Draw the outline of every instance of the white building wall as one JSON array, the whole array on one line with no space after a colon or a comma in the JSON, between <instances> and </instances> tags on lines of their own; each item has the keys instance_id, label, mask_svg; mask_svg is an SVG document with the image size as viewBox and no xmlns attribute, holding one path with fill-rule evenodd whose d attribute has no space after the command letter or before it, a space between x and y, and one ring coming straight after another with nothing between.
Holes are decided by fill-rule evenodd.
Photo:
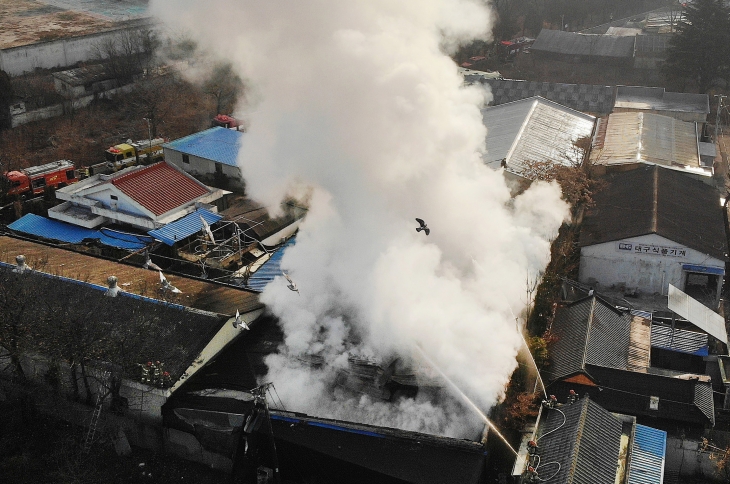
<instances>
[{"instance_id":1,"label":"white building wall","mask_svg":"<svg viewBox=\"0 0 730 484\"><path fill-rule=\"evenodd\" d=\"M221 165L223 174L234 184L243 187L243 180L241 171L238 167L217 163L211 160L199 157L193 155L189 155L189 163L183 163L182 152L169 148L164 148L164 157L167 162L173 164L184 171L195 176L204 176L211 177L215 175L216 169L216 164Z\"/></svg>"},{"instance_id":2,"label":"white building wall","mask_svg":"<svg viewBox=\"0 0 730 484\"><path fill-rule=\"evenodd\" d=\"M684 288L682 265L689 264L713 267L724 269L724 262L718 259L682 245L655 234L647 235L598 244L581 248L579 279L581 283L605 288L623 286L628 289L638 288L641 292L667 294L670 283L679 288ZM661 248L677 249L678 255L654 255L650 253L637 253L633 250L637 244ZM620 250L618 244L631 244L632 250Z\"/></svg>"}]
</instances>

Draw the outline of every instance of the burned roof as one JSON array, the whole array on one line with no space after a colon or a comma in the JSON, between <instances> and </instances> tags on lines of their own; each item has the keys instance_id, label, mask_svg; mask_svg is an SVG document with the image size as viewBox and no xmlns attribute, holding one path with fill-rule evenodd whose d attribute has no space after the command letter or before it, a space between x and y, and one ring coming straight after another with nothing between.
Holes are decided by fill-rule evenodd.
<instances>
[{"instance_id":1,"label":"burned roof","mask_svg":"<svg viewBox=\"0 0 730 484\"><path fill-rule=\"evenodd\" d=\"M109 182L138 203L158 216L210 193L210 189L190 176L164 162L155 164L110 178Z\"/></svg>"},{"instance_id":2,"label":"burned roof","mask_svg":"<svg viewBox=\"0 0 730 484\"><path fill-rule=\"evenodd\" d=\"M713 187L677 171L664 168L655 165L607 175L603 178L607 185L595 195L595 205L585 213L579 241L579 246L587 246L639 236L653 233L721 260L727 260L727 244L724 221L717 191Z\"/></svg>"},{"instance_id":3,"label":"burned roof","mask_svg":"<svg viewBox=\"0 0 730 484\"><path fill-rule=\"evenodd\" d=\"M609 57L618 58L633 58L635 37L589 34L556 30L542 29L540 33L531 47L532 52L545 52L575 56Z\"/></svg>"},{"instance_id":4,"label":"burned roof","mask_svg":"<svg viewBox=\"0 0 730 484\"><path fill-rule=\"evenodd\" d=\"M544 480L554 475L548 482L559 484L563 483L584 484L612 484L616 481L617 468L621 446L622 422L616 417L586 396L572 405L565 405L557 409L543 409L537 432L537 443L539 448L540 464L537 469L538 475Z\"/></svg>"},{"instance_id":5,"label":"burned roof","mask_svg":"<svg viewBox=\"0 0 730 484\"><path fill-rule=\"evenodd\" d=\"M35 269L102 286L107 286L107 276L117 276L122 291L152 298L159 298L160 279L157 272L88 255L7 236L0 236L0 261L14 264L16 255L25 255L29 266ZM170 283L182 291L172 302L180 306L231 316L238 310L243 314L263 307L257 293L219 284L166 273L166 277Z\"/></svg>"},{"instance_id":6,"label":"burned roof","mask_svg":"<svg viewBox=\"0 0 730 484\"><path fill-rule=\"evenodd\" d=\"M616 93L615 108L625 108L637 110L670 111L706 114L710 113L709 100L708 94L686 93L666 92L665 88L655 87L623 86L617 86Z\"/></svg>"},{"instance_id":7,"label":"burned roof","mask_svg":"<svg viewBox=\"0 0 730 484\"><path fill-rule=\"evenodd\" d=\"M283 213L279 216L274 218L270 217L268 208L258 202L242 196L237 196L229 200L229 208L221 212L224 220L238 223L244 233L261 241L280 231L303 217L306 212L306 208L301 207L292 202L286 202L282 204Z\"/></svg>"},{"instance_id":8,"label":"burned roof","mask_svg":"<svg viewBox=\"0 0 730 484\"><path fill-rule=\"evenodd\" d=\"M614 90L612 86L582 84L572 84L506 79L483 79L479 81L489 86L492 94L493 100L490 104L495 106L536 96L541 97L578 111L605 115L611 113L614 103Z\"/></svg>"}]
</instances>

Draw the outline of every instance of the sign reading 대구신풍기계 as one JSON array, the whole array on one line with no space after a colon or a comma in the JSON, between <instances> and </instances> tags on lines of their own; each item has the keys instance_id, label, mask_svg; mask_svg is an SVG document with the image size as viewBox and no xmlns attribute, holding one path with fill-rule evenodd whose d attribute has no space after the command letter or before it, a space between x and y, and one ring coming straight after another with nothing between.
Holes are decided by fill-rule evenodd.
<instances>
[{"instance_id":1,"label":"sign reading \ub300\uad6c\uc2e0\ud48d\uae30\uacc4","mask_svg":"<svg viewBox=\"0 0 730 484\"><path fill-rule=\"evenodd\" d=\"M638 254L642 254L681 258L687 256L687 249L682 247L670 247L636 243L630 242L621 242L617 242L617 250L620 252L628 252Z\"/></svg>"}]
</instances>

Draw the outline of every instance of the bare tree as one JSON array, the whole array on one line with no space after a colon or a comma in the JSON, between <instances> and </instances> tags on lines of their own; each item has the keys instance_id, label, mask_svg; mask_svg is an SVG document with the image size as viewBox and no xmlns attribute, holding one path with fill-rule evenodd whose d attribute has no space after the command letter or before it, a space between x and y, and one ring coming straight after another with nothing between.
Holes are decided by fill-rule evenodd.
<instances>
[{"instance_id":1,"label":"bare tree","mask_svg":"<svg viewBox=\"0 0 730 484\"><path fill-rule=\"evenodd\" d=\"M210 76L203 84L203 91L214 99L216 111L214 114L227 113L231 113L239 97L243 91L243 83L239 76L234 72L230 63L221 63L214 66Z\"/></svg>"}]
</instances>

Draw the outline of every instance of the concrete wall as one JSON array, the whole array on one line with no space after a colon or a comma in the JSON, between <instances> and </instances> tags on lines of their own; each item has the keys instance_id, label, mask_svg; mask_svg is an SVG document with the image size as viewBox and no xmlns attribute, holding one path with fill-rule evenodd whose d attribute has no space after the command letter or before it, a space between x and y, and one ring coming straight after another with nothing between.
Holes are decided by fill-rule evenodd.
<instances>
[{"instance_id":1,"label":"concrete wall","mask_svg":"<svg viewBox=\"0 0 730 484\"><path fill-rule=\"evenodd\" d=\"M100 99L111 96L118 93L130 92L135 86L131 84L125 86L87 95L61 104L57 104L30 111L25 111L11 115L11 126L14 127L36 121L61 116L64 114L89 105L96 99ZM99 157L104 157L102 152Z\"/></svg>"},{"instance_id":2,"label":"concrete wall","mask_svg":"<svg viewBox=\"0 0 730 484\"><path fill-rule=\"evenodd\" d=\"M182 153L176 150L169 148L164 148L164 157L166 161L176 166L186 172L194 176L214 177L216 170L216 165L220 165L223 173L228 178L229 182L238 187L243 188L244 184L241 171L238 167L217 163L208 159L198 157L193 155L189 155L189 163L183 163Z\"/></svg>"},{"instance_id":3,"label":"concrete wall","mask_svg":"<svg viewBox=\"0 0 730 484\"><path fill-rule=\"evenodd\" d=\"M579 279L581 283L607 288L613 286L624 286L628 289L638 288L641 292L667 295L669 283L683 290L684 286L682 264L692 264L720 268L724 269L724 262L692 249L688 248L655 234L636 237L581 248ZM641 244L662 247L682 248L686 255L679 257L644 254L619 249L619 243Z\"/></svg>"},{"instance_id":4,"label":"concrete wall","mask_svg":"<svg viewBox=\"0 0 730 484\"><path fill-rule=\"evenodd\" d=\"M89 61L95 57L94 46L109 38L113 38L120 30L139 30L152 27L150 23L139 23L131 27L116 30L46 42L42 42L0 50L0 69L5 71L11 76L17 76L41 68L45 69L71 66L79 62Z\"/></svg>"}]
</instances>

